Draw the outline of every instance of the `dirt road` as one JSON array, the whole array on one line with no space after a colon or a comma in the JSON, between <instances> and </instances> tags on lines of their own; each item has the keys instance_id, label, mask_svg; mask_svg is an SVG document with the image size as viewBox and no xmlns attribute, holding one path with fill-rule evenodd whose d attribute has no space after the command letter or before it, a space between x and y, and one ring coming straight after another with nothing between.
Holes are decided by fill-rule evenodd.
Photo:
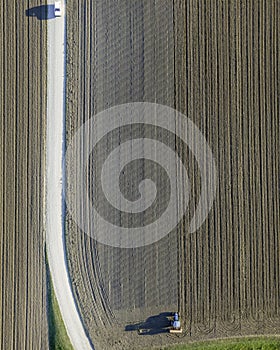
<instances>
[{"instance_id":1,"label":"dirt road","mask_svg":"<svg viewBox=\"0 0 280 350\"><path fill-rule=\"evenodd\" d=\"M47 160L46 164L47 176L47 184L46 237L48 260L55 292L68 335L75 349L87 350L92 348L86 335L74 300L69 279L64 240L64 214L62 192L63 177L62 162L65 149L64 140L64 119L65 115L64 106L65 48L65 5L62 1L63 16L48 21L48 92L47 115Z\"/></svg>"}]
</instances>

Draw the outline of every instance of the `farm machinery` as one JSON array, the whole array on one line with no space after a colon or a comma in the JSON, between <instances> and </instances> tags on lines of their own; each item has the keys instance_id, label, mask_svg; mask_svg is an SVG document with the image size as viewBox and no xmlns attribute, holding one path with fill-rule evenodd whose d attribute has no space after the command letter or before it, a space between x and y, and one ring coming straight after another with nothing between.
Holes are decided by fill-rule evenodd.
<instances>
[{"instance_id":1,"label":"farm machinery","mask_svg":"<svg viewBox=\"0 0 280 350\"><path fill-rule=\"evenodd\" d=\"M179 316L178 312L175 312L173 317L171 321L171 327L169 331L170 333L177 334L181 334L183 330L182 329L181 324L179 318Z\"/></svg>"}]
</instances>

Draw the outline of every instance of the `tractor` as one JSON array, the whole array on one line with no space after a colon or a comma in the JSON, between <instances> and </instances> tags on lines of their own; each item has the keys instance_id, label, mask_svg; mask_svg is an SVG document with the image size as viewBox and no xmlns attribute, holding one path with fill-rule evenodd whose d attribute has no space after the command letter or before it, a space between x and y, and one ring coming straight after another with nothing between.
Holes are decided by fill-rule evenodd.
<instances>
[{"instance_id":1,"label":"tractor","mask_svg":"<svg viewBox=\"0 0 280 350\"><path fill-rule=\"evenodd\" d=\"M172 320L171 321L171 327L169 331L169 332L174 334L178 334L182 333L183 330L182 329L179 318L179 313L177 312L175 312Z\"/></svg>"}]
</instances>

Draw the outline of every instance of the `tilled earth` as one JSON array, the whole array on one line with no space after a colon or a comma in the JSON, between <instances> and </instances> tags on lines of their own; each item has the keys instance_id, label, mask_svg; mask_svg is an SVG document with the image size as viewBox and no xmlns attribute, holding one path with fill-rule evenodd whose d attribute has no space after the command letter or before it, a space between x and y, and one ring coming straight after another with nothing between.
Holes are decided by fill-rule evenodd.
<instances>
[{"instance_id":1,"label":"tilled earth","mask_svg":"<svg viewBox=\"0 0 280 350\"><path fill-rule=\"evenodd\" d=\"M45 5L45 1L18 1L6 0L1 2L0 19L0 89L1 93L0 114L0 145L1 149L0 168L1 179L0 186L1 197L0 206L1 217L0 244L1 265L0 274L0 349L48 349L48 341L44 237L44 222L43 218L44 202L44 177L46 101L46 46L46 22L27 16L27 10L40 5Z\"/></svg>"},{"instance_id":2,"label":"tilled earth","mask_svg":"<svg viewBox=\"0 0 280 350\"><path fill-rule=\"evenodd\" d=\"M280 250L279 155L280 144L279 125L279 1L148 1L71 1L67 1L67 102L66 129L68 142L80 126L94 114L113 106L136 101L155 102L175 108L188 116L201 130L213 152L218 174L218 185L215 202L204 224L194 233L188 233L188 225L200 195L200 175L191 155L187 169L190 178L192 199L189 211L176 229L159 241L149 246L131 249L114 248L100 243L81 232L68 213L66 225L69 265L73 288L85 326L97 349L128 349L208 338L253 334L274 334L278 332L280 320L279 275ZM172 337L166 331L170 311L180 310L184 328L182 337ZM178 154L183 153L178 144Z\"/></svg>"}]
</instances>

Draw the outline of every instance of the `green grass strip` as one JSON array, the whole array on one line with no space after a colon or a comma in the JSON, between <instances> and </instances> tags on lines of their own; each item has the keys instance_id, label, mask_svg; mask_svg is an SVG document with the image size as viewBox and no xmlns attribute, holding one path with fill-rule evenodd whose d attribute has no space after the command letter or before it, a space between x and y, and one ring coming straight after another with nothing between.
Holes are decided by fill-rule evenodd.
<instances>
[{"instance_id":1,"label":"green grass strip","mask_svg":"<svg viewBox=\"0 0 280 350\"><path fill-rule=\"evenodd\" d=\"M74 350L72 345L67 334L66 330L60 311L53 287L50 275L48 270L47 299L48 297L48 314L49 336L49 346L50 350Z\"/></svg>"},{"instance_id":2,"label":"green grass strip","mask_svg":"<svg viewBox=\"0 0 280 350\"><path fill-rule=\"evenodd\" d=\"M227 340L217 340L201 342L183 345L176 345L172 346L162 347L159 349L166 350L280 350L280 338L269 338L264 337L260 338L260 337L256 338L252 337L252 338L229 339Z\"/></svg>"}]
</instances>

